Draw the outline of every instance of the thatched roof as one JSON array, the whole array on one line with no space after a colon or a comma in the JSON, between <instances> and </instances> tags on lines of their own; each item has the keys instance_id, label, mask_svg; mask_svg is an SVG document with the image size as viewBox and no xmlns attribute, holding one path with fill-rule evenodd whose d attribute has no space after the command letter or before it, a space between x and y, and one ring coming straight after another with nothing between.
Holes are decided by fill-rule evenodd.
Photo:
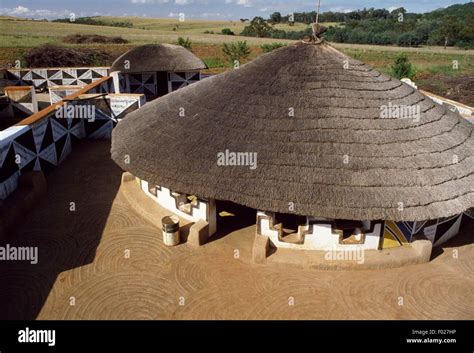
<instances>
[{"instance_id":1,"label":"thatched roof","mask_svg":"<svg viewBox=\"0 0 474 353\"><path fill-rule=\"evenodd\" d=\"M160 98L129 114L113 131L112 158L124 169L147 181L185 193L231 201L258 209L288 213L294 202L294 213L331 218L359 220L389 219L410 221L432 219L458 214L474 206L474 126L458 115L437 104L413 88L339 52L326 44L317 45L298 43L266 54L239 69L209 78ZM255 170L245 167L217 166L217 153L227 150L237 152L258 152L258 166ZM421 106L421 119L380 119L380 106L389 104L396 105ZM185 108L185 117L179 117L180 108ZM289 108L294 108L294 117L288 115ZM123 163L127 154L130 158L130 164Z\"/></svg>"},{"instance_id":2,"label":"thatched roof","mask_svg":"<svg viewBox=\"0 0 474 353\"><path fill-rule=\"evenodd\" d=\"M177 72L184 71L193 71L208 68L201 60L188 50L181 46L168 44L149 44L147 45L137 46L125 53L115 60L110 70L111 72L118 71L125 73L135 73L144 72L165 71ZM124 68L127 61L131 64L129 68Z\"/></svg>"}]
</instances>

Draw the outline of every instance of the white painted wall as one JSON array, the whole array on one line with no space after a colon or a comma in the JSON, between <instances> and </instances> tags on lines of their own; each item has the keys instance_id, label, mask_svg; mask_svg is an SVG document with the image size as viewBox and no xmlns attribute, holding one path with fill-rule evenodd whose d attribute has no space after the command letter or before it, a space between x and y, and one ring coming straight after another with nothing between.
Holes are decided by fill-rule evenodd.
<instances>
[{"instance_id":1,"label":"white painted wall","mask_svg":"<svg viewBox=\"0 0 474 353\"><path fill-rule=\"evenodd\" d=\"M306 250L336 250L367 249L378 249L382 225L378 223L374 228L374 232L366 234L366 236L364 244L351 244L343 245L339 244L339 234L333 232L330 224L313 224L313 229L312 233L306 234L303 244L295 244L283 242L279 240L277 230L271 229L270 220L268 219L260 219L260 224L261 234L269 237L273 244L278 248L284 248ZM300 230L309 229L309 222L311 221L324 220L312 217L307 217L307 222L305 228L300 228ZM274 213L258 211L257 215L274 217Z\"/></svg>"},{"instance_id":2,"label":"white painted wall","mask_svg":"<svg viewBox=\"0 0 474 353\"><path fill-rule=\"evenodd\" d=\"M190 208L191 212L191 215L182 211L178 208L176 208L176 203L175 199L172 195L178 198L178 202L182 200L183 205L187 203L186 195L172 192L170 189L162 186L161 190L157 190L157 197L149 192L149 183L141 179L140 183L142 191L148 196L156 202L156 203L172 212L178 216L192 222L196 222L199 220L203 220L209 223L209 236L213 235L216 231L216 204L214 199L207 201L198 198L197 204Z\"/></svg>"}]
</instances>

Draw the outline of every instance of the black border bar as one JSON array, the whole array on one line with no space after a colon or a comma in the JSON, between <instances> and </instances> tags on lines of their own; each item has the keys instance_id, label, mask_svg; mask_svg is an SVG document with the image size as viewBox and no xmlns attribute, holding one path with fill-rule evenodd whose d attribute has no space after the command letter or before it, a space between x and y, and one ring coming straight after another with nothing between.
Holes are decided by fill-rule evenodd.
<instances>
[{"instance_id":1,"label":"black border bar","mask_svg":"<svg viewBox=\"0 0 474 353\"><path fill-rule=\"evenodd\" d=\"M0 325L0 353L29 352L66 352L70 353L141 352L308 352L464 352L474 352L474 328L473 321L2 321ZM32 330L55 330L55 346L50 346L46 343L18 343L19 331L28 328ZM455 340L457 343L433 343L435 339ZM423 339L425 343L407 343L407 339Z\"/></svg>"}]
</instances>

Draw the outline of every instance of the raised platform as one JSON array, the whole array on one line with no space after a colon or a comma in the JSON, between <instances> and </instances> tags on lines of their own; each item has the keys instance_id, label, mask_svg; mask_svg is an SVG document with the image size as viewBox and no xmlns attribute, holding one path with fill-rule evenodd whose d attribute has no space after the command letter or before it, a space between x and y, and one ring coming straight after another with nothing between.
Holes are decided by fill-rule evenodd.
<instances>
[{"instance_id":1,"label":"raised platform","mask_svg":"<svg viewBox=\"0 0 474 353\"><path fill-rule=\"evenodd\" d=\"M410 244L401 247L381 250L364 250L343 254L335 252L311 250L276 249L265 236L256 235L256 226L252 226L238 232L246 232L246 239L255 238L252 248L252 258L255 263L270 265L277 264L294 265L300 267L327 270L348 270L392 268L428 262L431 256L432 244L428 239L418 239ZM159 230L157 236L161 236L161 219L171 214L169 210L162 207L145 195L132 174L126 172L122 175L122 179L120 191L130 204L131 208ZM207 236L201 236L206 226L206 222L192 223L180 217L181 233L181 241L196 245L203 245ZM228 233L227 229L220 229L220 233ZM344 259L339 259L340 255Z\"/></svg>"},{"instance_id":2,"label":"raised platform","mask_svg":"<svg viewBox=\"0 0 474 353\"><path fill-rule=\"evenodd\" d=\"M372 319L474 319L474 250L473 237L474 221L462 229L460 235L438 248L434 247L431 262L388 269L352 271L326 271L302 268L281 262L264 265L253 264L251 257L255 227L251 226L214 237L203 246L197 248L184 244L174 247L165 247L159 230L132 208L120 188L122 172L110 159L110 142L82 141L68 158L47 177L48 192L23 219L10 238L9 245L38 246L38 264L19 262L0 262L0 319L117 319L121 320L154 319ZM76 202L76 212L69 211L69 202ZM289 297L294 298L294 306L289 305ZM267 261L277 260L274 253ZM71 296L75 298L75 305L70 305Z\"/></svg>"}]
</instances>

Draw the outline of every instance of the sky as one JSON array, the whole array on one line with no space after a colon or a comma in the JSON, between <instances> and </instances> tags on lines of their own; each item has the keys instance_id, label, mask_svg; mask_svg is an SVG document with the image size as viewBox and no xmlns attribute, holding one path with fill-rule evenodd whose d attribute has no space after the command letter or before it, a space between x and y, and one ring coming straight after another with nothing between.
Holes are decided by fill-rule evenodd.
<instances>
[{"instance_id":1,"label":"sky","mask_svg":"<svg viewBox=\"0 0 474 353\"><path fill-rule=\"evenodd\" d=\"M277 11L286 14L293 12L313 11L316 7L317 0L0 0L0 15L4 15L40 19L46 18L51 19L68 17L73 12L76 17L87 16L136 16L170 18L177 17L182 12L186 18L198 19L235 20L260 16L267 18L273 12ZM464 0L400 0L396 1L392 0L321 0L321 11L335 11L344 12L371 7L392 9L404 7L410 12L422 13L454 4L471 2Z\"/></svg>"}]
</instances>

